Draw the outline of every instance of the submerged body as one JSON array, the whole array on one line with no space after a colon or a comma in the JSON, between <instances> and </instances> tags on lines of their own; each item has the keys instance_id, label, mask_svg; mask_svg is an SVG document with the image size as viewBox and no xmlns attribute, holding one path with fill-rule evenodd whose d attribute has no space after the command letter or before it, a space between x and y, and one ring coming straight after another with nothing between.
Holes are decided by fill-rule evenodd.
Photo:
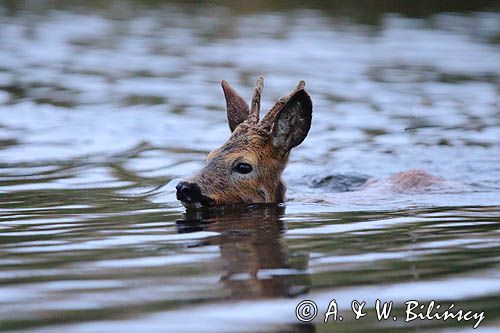
<instances>
[{"instance_id":1,"label":"submerged body","mask_svg":"<svg viewBox=\"0 0 500 333\"><path fill-rule=\"evenodd\" d=\"M232 133L229 139L219 148L210 153L207 158L205 167L195 175L181 182L176 186L178 198L186 208L199 208L207 206L246 204L281 203L285 202L286 185L282 178L282 173L286 166L291 149L301 144L310 130L312 115L312 100L304 88L305 84L302 80L291 93L277 101L271 110L260 121L260 99L263 87L263 78L259 77L255 88L250 108L241 96L226 82L222 80L222 86L226 100L228 124ZM442 184L443 180L422 170L411 170L390 176L384 183L394 192L410 192L419 191ZM378 179L369 179L358 184L359 189L381 183Z\"/></svg>"}]
</instances>

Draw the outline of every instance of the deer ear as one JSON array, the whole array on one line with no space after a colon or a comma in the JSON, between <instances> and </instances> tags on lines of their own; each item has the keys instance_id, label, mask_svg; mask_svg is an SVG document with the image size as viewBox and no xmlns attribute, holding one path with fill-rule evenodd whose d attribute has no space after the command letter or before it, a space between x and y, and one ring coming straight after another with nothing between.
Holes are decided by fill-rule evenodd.
<instances>
[{"instance_id":1,"label":"deer ear","mask_svg":"<svg viewBox=\"0 0 500 333\"><path fill-rule=\"evenodd\" d=\"M274 146L289 150L303 142L309 131L311 125L312 115L312 102L307 92L303 89L299 89L292 94L286 103L277 114L274 123L272 131L272 142Z\"/></svg>"},{"instance_id":2,"label":"deer ear","mask_svg":"<svg viewBox=\"0 0 500 333\"><path fill-rule=\"evenodd\" d=\"M227 116L228 122L231 132L241 123L247 119L250 112L249 106L241 96L231 87L227 81L223 80L221 83L223 91L225 96L227 112Z\"/></svg>"}]
</instances>

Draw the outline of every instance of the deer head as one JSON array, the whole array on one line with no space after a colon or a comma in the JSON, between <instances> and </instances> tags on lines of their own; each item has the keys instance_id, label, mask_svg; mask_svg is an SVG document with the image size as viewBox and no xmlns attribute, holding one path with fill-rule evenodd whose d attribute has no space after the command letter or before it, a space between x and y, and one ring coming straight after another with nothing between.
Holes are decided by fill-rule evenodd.
<instances>
[{"instance_id":1,"label":"deer head","mask_svg":"<svg viewBox=\"0 0 500 333\"><path fill-rule=\"evenodd\" d=\"M226 81L221 81L226 101L228 125L232 133L229 139L220 147L210 153L207 158L205 167L192 177L182 181L176 186L178 198L186 208L197 208L208 206L266 203L281 203L285 201L286 186L281 175L287 163L291 149L299 145L306 137L310 128L312 116L312 103L309 95L304 89L305 81L300 81L296 88L288 95L278 100L266 115L260 120L260 102L263 86L263 78L259 76L253 95L250 108L245 101Z\"/></svg>"}]
</instances>

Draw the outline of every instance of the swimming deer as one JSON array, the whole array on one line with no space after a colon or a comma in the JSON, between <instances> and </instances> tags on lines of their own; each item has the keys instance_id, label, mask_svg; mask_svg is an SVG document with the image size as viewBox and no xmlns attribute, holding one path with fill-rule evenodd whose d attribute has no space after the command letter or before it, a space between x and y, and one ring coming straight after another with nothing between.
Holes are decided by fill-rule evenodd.
<instances>
[{"instance_id":1,"label":"swimming deer","mask_svg":"<svg viewBox=\"0 0 500 333\"><path fill-rule=\"evenodd\" d=\"M228 124L232 133L229 139L220 147L210 153L207 158L205 167L195 175L178 183L176 187L176 196L186 208L198 208L208 206L269 203L285 203L286 184L281 177L288 161L291 149L302 143L310 130L312 115L312 101L305 89L305 81L300 81L294 90L288 95L279 99L260 121L260 101L263 88L263 78L259 77L254 90L250 108L240 95L225 81L221 82L226 102ZM437 182L438 178L420 170L411 170L392 176L389 180L396 191L412 187L418 188L420 186ZM373 180L366 183L373 184L377 182Z\"/></svg>"},{"instance_id":2,"label":"swimming deer","mask_svg":"<svg viewBox=\"0 0 500 333\"><path fill-rule=\"evenodd\" d=\"M297 86L289 95L279 99L267 114L260 121L260 102L263 86L263 78L259 76L253 95L250 108L245 101L226 81L221 81L226 101L228 125L232 133L229 139L219 148L209 154L205 166L199 173L177 185L177 198L187 208L236 204L265 203L281 203L285 202L286 185L281 176L289 157L291 149L299 145L306 137L310 129L312 116L312 100L304 88L304 81L300 81Z\"/></svg>"}]
</instances>

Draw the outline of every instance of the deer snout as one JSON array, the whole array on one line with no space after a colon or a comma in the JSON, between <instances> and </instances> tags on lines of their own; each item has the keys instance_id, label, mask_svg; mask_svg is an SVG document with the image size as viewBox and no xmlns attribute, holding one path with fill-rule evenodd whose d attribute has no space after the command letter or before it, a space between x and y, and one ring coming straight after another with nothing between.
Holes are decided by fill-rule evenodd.
<instances>
[{"instance_id":1,"label":"deer snout","mask_svg":"<svg viewBox=\"0 0 500 333\"><path fill-rule=\"evenodd\" d=\"M184 181L182 181L177 184L176 189L176 196L178 200L189 203L198 202L200 202L202 199L201 191L198 185Z\"/></svg>"}]
</instances>

